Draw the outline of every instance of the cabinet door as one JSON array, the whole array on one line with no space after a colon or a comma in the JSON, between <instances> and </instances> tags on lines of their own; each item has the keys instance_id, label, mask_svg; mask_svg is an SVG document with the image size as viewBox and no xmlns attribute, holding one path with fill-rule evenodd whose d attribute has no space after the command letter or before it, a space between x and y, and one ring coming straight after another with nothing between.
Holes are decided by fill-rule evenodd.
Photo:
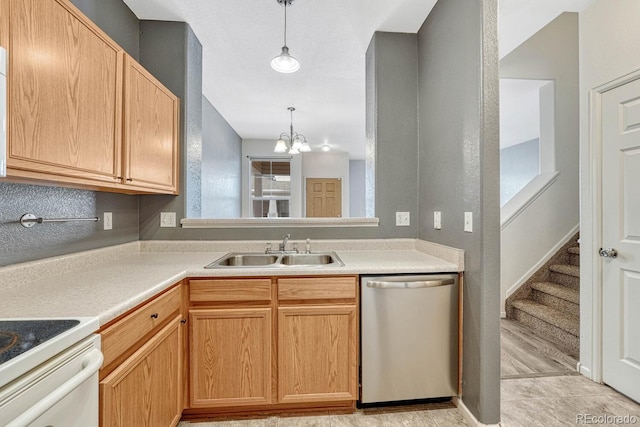
<instances>
[{"instance_id":1,"label":"cabinet door","mask_svg":"<svg viewBox=\"0 0 640 427\"><path fill-rule=\"evenodd\" d=\"M190 311L190 356L191 408L271 404L271 332L272 308L253 308L251 309L206 309Z\"/></svg>"},{"instance_id":2,"label":"cabinet door","mask_svg":"<svg viewBox=\"0 0 640 427\"><path fill-rule=\"evenodd\" d=\"M1 25L9 30L2 32L2 44L7 47L9 62L8 85L8 146L7 157L8 175L21 178L60 181L74 183L118 183L121 166L121 132L123 51L110 39L66 0L3 0Z\"/></svg>"},{"instance_id":3,"label":"cabinet door","mask_svg":"<svg viewBox=\"0 0 640 427\"><path fill-rule=\"evenodd\" d=\"M124 127L124 141L125 183L132 186L147 188L151 191L163 193L177 193L178 177L178 114L179 102L177 97L173 94L131 57L126 56L125 61Z\"/></svg>"},{"instance_id":4,"label":"cabinet door","mask_svg":"<svg viewBox=\"0 0 640 427\"><path fill-rule=\"evenodd\" d=\"M285 403L357 400L357 313L355 305L342 306L288 307L278 307L278 402Z\"/></svg>"},{"instance_id":5,"label":"cabinet door","mask_svg":"<svg viewBox=\"0 0 640 427\"><path fill-rule=\"evenodd\" d=\"M181 317L178 316L173 320L100 383L101 427L155 427L176 426L181 418L182 408L181 394L182 368L182 342L180 322Z\"/></svg>"}]
</instances>

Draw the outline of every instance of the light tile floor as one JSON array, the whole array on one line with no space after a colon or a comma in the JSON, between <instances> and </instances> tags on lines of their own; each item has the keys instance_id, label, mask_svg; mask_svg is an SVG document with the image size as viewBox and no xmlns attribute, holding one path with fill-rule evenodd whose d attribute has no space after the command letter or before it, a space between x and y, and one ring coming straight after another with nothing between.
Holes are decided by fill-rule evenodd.
<instances>
[{"instance_id":1,"label":"light tile floor","mask_svg":"<svg viewBox=\"0 0 640 427\"><path fill-rule=\"evenodd\" d=\"M579 376L560 376L533 378L509 379L501 380L501 418L505 426L514 427L547 426L551 427L595 424L600 425L640 425L640 405L607 386L594 383L585 377ZM628 417L618 419L606 418L605 417Z\"/></svg>"},{"instance_id":2,"label":"light tile floor","mask_svg":"<svg viewBox=\"0 0 640 427\"><path fill-rule=\"evenodd\" d=\"M597 384L582 376L571 375L533 378L505 379L501 381L501 416L504 427L556 427L594 424L608 426L640 425L640 405L604 385ZM403 411L395 408L396 412L359 411L349 415L331 415L292 417L273 417L260 419L190 423L186 421L180 422L179 427L383 427L405 426L410 427L455 427L468 425L456 408L443 408L436 406L436 409ZM610 417L622 417L617 420Z\"/></svg>"},{"instance_id":3,"label":"light tile floor","mask_svg":"<svg viewBox=\"0 0 640 427\"><path fill-rule=\"evenodd\" d=\"M374 413L359 411L353 414L345 415L334 415L291 417L273 417L262 419L190 423L186 421L181 422L178 427L402 427L447 427L468 426L460 413L455 407L446 409L414 410L410 411Z\"/></svg>"}]
</instances>

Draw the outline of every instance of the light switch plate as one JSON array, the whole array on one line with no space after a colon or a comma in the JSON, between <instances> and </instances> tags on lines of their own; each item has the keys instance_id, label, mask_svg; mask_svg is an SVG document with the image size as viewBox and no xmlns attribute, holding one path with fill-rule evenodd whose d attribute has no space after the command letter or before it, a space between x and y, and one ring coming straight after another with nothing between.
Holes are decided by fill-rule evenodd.
<instances>
[{"instance_id":1,"label":"light switch plate","mask_svg":"<svg viewBox=\"0 0 640 427\"><path fill-rule=\"evenodd\" d=\"M396 212L396 226L410 226L410 212Z\"/></svg>"},{"instance_id":2,"label":"light switch plate","mask_svg":"<svg viewBox=\"0 0 640 427\"><path fill-rule=\"evenodd\" d=\"M176 213L174 212L161 212L160 217L160 227L176 227Z\"/></svg>"},{"instance_id":3,"label":"light switch plate","mask_svg":"<svg viewBox=\"0 0 640 427\"><path fill-rule=\"evenodd\" d=\"M473 232L473 216L472 212L465 212L464 215L464 231L467 232Z\"/></svg>"},{"instance_id":4,"label":"light switch plate","mask_svg":"<svg viewBox=\"0 0 640 427\"><path fill-rule=\"evenodd\" d=\"M106 230L112 230L113 226L112 219L112 212L104 212L103 225L103 229Z\"/></svg>"},{"instance_id":5,"label":"light switch plate","mask_svg":"<svg viewBox=\"0 0 640 427\"><path fill-rule=\"evenodd\" d=\"M439 211L434 211L434 229L438 229L439 231L442 227L441 222L441 212Z\"/></svg>"}]
</instances>

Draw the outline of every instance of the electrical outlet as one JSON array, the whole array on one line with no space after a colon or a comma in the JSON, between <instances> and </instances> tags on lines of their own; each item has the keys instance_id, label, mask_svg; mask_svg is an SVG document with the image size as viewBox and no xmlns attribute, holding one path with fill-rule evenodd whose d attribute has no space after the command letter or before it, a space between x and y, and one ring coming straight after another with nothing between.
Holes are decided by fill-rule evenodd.
<instances>
[{"instance_id":1,"label":"electrical outlet","mask_svg":"<svg viewBox=\"0 0 640 427\"><path fill-rule=\"evenodd\" d=\"M442 227L441 222L441 212L439 211L434 211L434 229L438 229L439 231Z\"/></svg>"},{"instance_id":2,"label":"electrical outlet","mask_svg":"<svg viewBox=\"0 0 640 427\"><path fill-rule=\"evenodd\" d=\"M409 226L410 224L410 212L396 212L396 226Z\"/></svg>"},{"instance_id":3,"label":"electrical outlet","mask_svg":"<svg viewBox=\"0 0 640 427\"><path fill-rule=\"evenodd\" d=\"M464 215L464 231L467 232L473 232L473 216L472 212L465 212Z\"/></svg>"},{"instance_id":4,"label":"electrical outlet","mask_svg":"<svg viewBox=\"0 0 640 427\"><path fill-rule=\"evenodd\" d=\"M103 229L106 230L112 230L113 226L112 219L112 212L104 212L103 223Z\"/></svg>"},{"instance_id":5,"label":"electrical outlet","mask_svg":"<svg viewBox=\"0 0 640 427\"><path fill-rule=\"evenodd\" d=\"M176 213L174 212L161 212L160 217L160 227L176 227Z\"/></svg>"}]
</instances>

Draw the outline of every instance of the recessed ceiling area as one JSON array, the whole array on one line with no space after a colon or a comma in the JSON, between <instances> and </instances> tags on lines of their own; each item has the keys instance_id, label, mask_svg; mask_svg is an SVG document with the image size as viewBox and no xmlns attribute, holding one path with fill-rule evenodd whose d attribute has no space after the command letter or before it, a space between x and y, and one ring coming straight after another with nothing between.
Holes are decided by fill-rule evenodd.
<instances>
[{"instance_id":1,"label":"recessed ceiling area","mask_svg":"<svg viewBox=\"0 0 640 427\"><path fill-rule=\"evenodd\" d=\"M275 0L123 0L140 19L180 21L188 22L203 46L203 93L243 139L275 139L289 127L289 106L295 106L294 125L296 131L305 135L312 149L317 150L325 143L335 149L349 152L352 159L364 159L365 125L365 52L374 31L417 32L435 4L437 0L295 0L292 6L287 8L287 44L291 52L301 63L300 71L292 74L280 74L270 67L270 60L280 53L283 42L284 10ZM591 0L500 0L500 55L513 49L565 10L582 10Z\"/></svg>"}]
</instances>

